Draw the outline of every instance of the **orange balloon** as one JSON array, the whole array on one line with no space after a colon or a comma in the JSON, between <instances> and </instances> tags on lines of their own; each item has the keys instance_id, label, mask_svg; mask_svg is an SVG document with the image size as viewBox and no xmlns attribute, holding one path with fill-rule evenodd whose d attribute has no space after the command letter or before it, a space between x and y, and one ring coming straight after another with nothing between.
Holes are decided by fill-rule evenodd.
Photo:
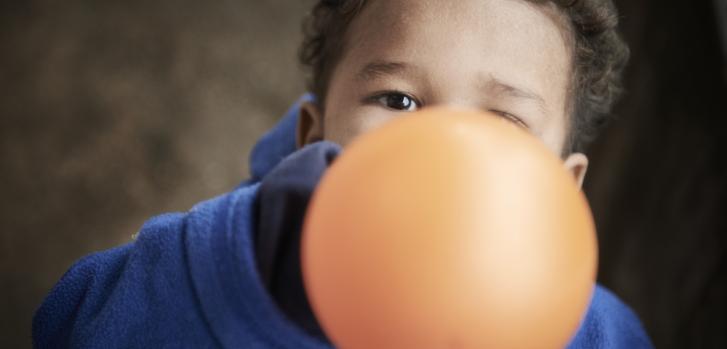
<instances>
[{"instance_id":1,"label":"orange balloon","mask_svg":"<svg viewBox=\"0 0 727 349\"><path fill-rule=\"evenodd\" d=\"M328 337L340 348L561 348L569 343L588 307L596 276L597 248L594 225L587 202L562 164L540 141L504 119L479 112L430 108L395 120L354 140L327 171L313 196L305 222L302 249L304 283L314 311Z\"/></svg>"}]
</instances>

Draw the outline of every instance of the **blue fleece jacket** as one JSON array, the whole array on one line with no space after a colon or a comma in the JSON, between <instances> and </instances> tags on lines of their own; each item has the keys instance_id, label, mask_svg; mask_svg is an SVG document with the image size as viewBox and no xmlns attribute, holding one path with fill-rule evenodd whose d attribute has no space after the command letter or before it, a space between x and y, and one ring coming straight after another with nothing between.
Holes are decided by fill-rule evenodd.
<instances>
[{"instance_id":1,"label":"blue fleece jacket","mask_svg":"<svg viewBox=\"0 0 727 349\"><path fill-rule=\"evenodd\" d=\"M250 156L251 178L233 191L196 205L189 212L159 215L143 225L135 241L119 247L82 258L71 267L52 290L35 314L32 331L35 348L281 348L320 349L332 347L325 340L309 334L289 319L276 304L258 270L255 252L255 203L261 180L286 157L295 151L295 127L298 108L296 103L275 128L260 139ZM588 312L570 346L574 348L648 348L652 346L636 315L614 295L603 287L597 286Z\"/></svg>"}]
</instances>

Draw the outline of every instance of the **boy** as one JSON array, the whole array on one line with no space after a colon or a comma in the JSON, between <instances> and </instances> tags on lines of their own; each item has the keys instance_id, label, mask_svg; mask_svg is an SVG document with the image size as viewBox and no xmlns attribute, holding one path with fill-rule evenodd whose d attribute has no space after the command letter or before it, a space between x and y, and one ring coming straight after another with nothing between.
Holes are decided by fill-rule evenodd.
<instances>
[{"instance_id":1,"label":"boy","mask_svg":"<svg viewBox=\"0 0 727 349\"><path fill-rule=\"evenodd\" d=\"M306 97L269 133L259 141L251 155L252 178L230 193L197 205L189 213L161 215L146 223L133 243L84 258L67 272L37 312L33 325L34 340L37 347L173 347L324 348L330 346L309 308L302 285L298 260L300 225L310 193L327 166L352 138L380 125L401 113L433 104L489 110L527 129L561 157L578 184L582 183L588 163L582 149L606 115L618 91L618 79L628 53L615 31L616 15L610 0L574 1L500 0L322 0L314 7L301 59L313 69L311 89L316 97ZM651 347L635 315L609 292L598 286L589 310L571 347Z\"/></svg>"}]
</instances>

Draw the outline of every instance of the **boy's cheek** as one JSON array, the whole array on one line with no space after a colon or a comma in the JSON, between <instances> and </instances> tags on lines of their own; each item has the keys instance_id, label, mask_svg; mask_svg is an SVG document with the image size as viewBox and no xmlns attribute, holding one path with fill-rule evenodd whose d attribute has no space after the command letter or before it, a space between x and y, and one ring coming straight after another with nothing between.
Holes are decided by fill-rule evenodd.
<instances>
[{"instance_id":1,"label":"boy's cheek","mask_svg":"<svg viewBox=\"0 0 727 349\"><path fill-rule=\"evenodd\" d=\"M344 147L352 140L358 136L381 126L396 117L402 113L387 110L383 107L371 105L365 105L347 110L335 112L330 110L330 114L326 116L326 125L324 131L324 139L335 142Z\"/></svg>"}]
</instances>

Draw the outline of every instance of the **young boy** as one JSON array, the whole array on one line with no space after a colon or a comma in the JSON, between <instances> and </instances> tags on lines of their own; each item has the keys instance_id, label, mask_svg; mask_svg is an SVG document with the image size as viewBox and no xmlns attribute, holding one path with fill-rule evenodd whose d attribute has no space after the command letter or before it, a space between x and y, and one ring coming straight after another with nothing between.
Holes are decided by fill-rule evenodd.
<instances>
[{"instance_id":1,"label":"young boy","mask_svg":"<svg viewBox=\"0 0 727 349\"><path fill-rule=\"evenodd\" d=\"M73 266L50 293L33 320L33 336L36 347L175 347L330 348L308 305L300 277L299 254L300 225L310 193L328 164L351 139L407 111L433 105L472 108L491 111L530 131L562 159L578 184L582 183L588 163L582 150L606 116L618 92L619 75L629 52L616 33L616 13L610 0L553 1L537 0L321 0L314 8L302 52L302 61L313 69L312 92L292 108L278 126L260 140L251 154L252 178L230 193L197 205L189 213L161 215L146 223L133 243L86 257ZM636 316L612 294L598 286L584 322L572 342L571 347L651 347Z\"/></svg>"}]
</instances>

